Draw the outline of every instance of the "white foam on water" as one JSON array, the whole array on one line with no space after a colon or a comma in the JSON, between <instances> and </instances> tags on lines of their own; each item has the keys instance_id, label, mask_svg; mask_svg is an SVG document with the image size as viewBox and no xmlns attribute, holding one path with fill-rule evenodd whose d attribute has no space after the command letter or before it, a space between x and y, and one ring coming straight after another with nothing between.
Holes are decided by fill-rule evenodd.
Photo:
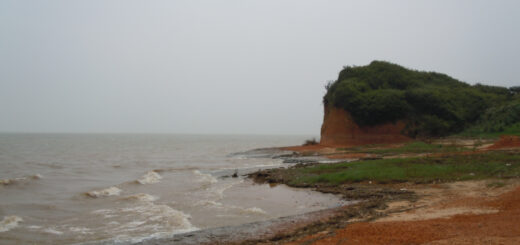
<instances>
[{"instance_id":1,"label":"white foam on water","mask_svg":"<svg viewBox=\"0 0 520 245\"><path fill-rule=\"evenodd\" d=\"M115 226L120 224L120 223L116 221L112 221L108 223L108 225Z\"/></svg>"},{"instance_id":2,"label":"white foam on water","mask_svg":"<svg viewBox=\"0 0 520 245\"><path fill-rule=\"evenodd\" d=\"M69 230L72 232L84 234L91 234L94 232L90 232L90 229L85 227L69 227Z\"/></svg>"},{"instance_id":3,"label":"white foam on water","mask_svg":"<svg viewBox=\"0 0 520 245\"><path fill-rule=\"evenodd\" d=\"M113 237L115 241L122 242L137 242L147 238L163 236L168 236L179 233L197 230L198 228L192 225L190 221L190 215L186 214L167 205L161 204L155 204L149 200L142 202L136 202L136 205L111 209L102 209L91 212L90 214L102 216L105 225L99 229Z\"/></svg>"},{"instance_id":4,"label":"white foam on water","mask_svg":"<svg viewBox=\"0 0 520 245\"><path fill-rule=\"evenodd\" d=\"M165 172L170 172L183 171L196 170L197 168L198 167L190 166L181 166L181 167L163 168L162 168L151 170L158 173Z\"/></svg>"},{"instance_id":5,"label":"white foam on water","mask_svg":"<svg viewBox=\"0 0 520 245\"><path fill-rule=\"evenodd\" d=\"M39 174L35 174L33 175L29 175L21 177L4 179L0 179L0 185L4 185L5 186L23 182L28 182L26 181L41 179L43 176Z\"/></svg>"},{"instance_id":6,"label":"white foam on water","mask_svg":"<svg viewBox=\"0 0 520 245\"><path fill-rule=\"evenodd\" d=\"M223 207L224 205L222 203L210 200L202 200L195 202L194 206L208 206Z\"/></svg>"},{"instance_id":7,"label":"white foam on water","mask_svg":"<svg viewBox=\"0 0 520 245\"><path fill-rule=\"evenodd\" d=\"M100 209L98 210L92 211L91 214L105 214L112 213L113 211L109 209Z\"/></svg>"},{"instance_id":8,"label":"white foam on water","mask_svg":"<svg viewBox=\"0 0 520 245\"><path fill-rule=\"evenodd\" d=\"M58 235L62 235L64 233L61 231L59 231L53 228L47 228L42 231L50 234Z\"/></svg>"},{"instance_id":9,"label":"white foam on water","mask_svg":"<svg viewBox=\"0 0 520 245\"><path fill-rule=\"evenodd\" d=\"M108 188L99 190L95 190L88 192L84 193L88 196L94 198L112 196L119 196L122 190L116 187L113 186Z\"/></svg>"},{"instance_id":10,"label":"white foam on water","mask_svg":"<svg viewBox=\"0 0 520 245\"><path fill-rule=\"evenodd\" d=\"M216 178L209 174L206 174L202 173L198 170L194 170L193 173L194 174L198 177L197 181L200 182L213 184L218 182L218 180Z\"/></svg>"},{"instance_id":11,"label":"white foam on water","mask_svg":"<svg viewBox=\"0 0 520 245\"><path fill-rule=\"evenodd\" d=\"M137 180L136 181L137 183L142 184L151 184L161 182L159 181L163 178L157 172L153 171L150 171Z\"/></svg>"},{"instance_id":12,"label":"white foam on water","mask_svg":"<svg viewBox=\"0 0 520 245\"><path fill-rule=\"evenodd\" d=\"M137 193L137 194L126 196L122 198L123 200L132 201L141 201L152 202L158 200L158 197L144 193Z\"/></svg>"},{"instance_id":13,"label":"white foam on water","mask_svg":"<svg viewBox=\"0 0 520 245\"><path fill-rule=\"evenodd\" d=\"M224 198L224 192L230 188L236 185L244 182L243 178L238 181L234 181L225 185L219 187L212 190L215 195L216 193L218 200L220 200Z\"/></svg>"},{"instance_id":14,"label":"white foam on water","mask_svg":"<svg viewBox=\"0 0 520 245\"><path fill-rule=\"evenodd\" d=\"M250 214L260 214L264 215L268 214L262 209L257 207L253 207L249 208L243 209L243 213Z\"/></svg>"},{"instance_id":15,"label":"white foam on water","mask_svg":"<svg viewBox=\"0 0 520 245\"><path fill-rule=\"evenodd\" d=\"M199 206L203 206L209 208L213 208L225 210L234 210L236 213L241 214L252 214L257 215L259 214L263 215L267 215L267 212L260 208L256 207L245 208L243 207L232 205L226 205L222 203L210 200L199 200L201 201L197 201L194 205Z\"/></svg>"},{"instance_id":16,"label":"white foam on water","mask_svg":"<svg viewBox=\"0 0 520 245\"><path fill-rule=\"evenodd\" d=\"M91 214L98 215L103 215L104 218L111 218L119 216L113 212L115 212L116 211L109 209L99 209L101 210L96 210L91 212Z\"/></svg>"},{"instance_id":17,"label":"white foam on water","mask_svg":"<svg viewBox=\"0 0 520 245\"><path fill-rule=\"evenodd\" d=\"M0 232L5 232L10 230L18 226L18 223L22 222L23 220L22 218L14 215L10 215L12 216L5 216L1 222L0 220Z\"/></svg>"}]
</instances>

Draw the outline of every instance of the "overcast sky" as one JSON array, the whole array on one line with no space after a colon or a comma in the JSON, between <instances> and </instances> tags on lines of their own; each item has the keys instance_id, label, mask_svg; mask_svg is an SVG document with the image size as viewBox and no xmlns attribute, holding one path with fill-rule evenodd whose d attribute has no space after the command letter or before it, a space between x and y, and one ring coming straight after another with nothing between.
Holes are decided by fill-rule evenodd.
<instances>
[{"instance_id":1,"label":"overcast sky","mask_svg":"<svg viewBox=\"0 0 520 245\"><path fill-rule=\"evenodd\" d=\"M326 81L335 79L344 65L365 65L374 60L385 60L415 69L442 72L468 83L481 83L505 86L520 85L520 1L438 1L406 1L256 0L118 1L39 1L1 0L0 5L0 132L97 132L263 134L319 134L323 113L321 102Z\"/></svg>"}]
</instances>

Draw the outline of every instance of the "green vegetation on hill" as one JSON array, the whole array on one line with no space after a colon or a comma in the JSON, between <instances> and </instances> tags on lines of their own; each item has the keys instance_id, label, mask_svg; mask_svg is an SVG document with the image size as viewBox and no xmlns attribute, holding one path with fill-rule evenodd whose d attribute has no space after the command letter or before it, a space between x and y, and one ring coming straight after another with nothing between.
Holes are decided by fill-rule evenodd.
<instances>
[{"instance_id":1,"label":"green vegetation on hill","mask_svg":"<svg viewBox=\"0 0 520 245\"><path fill-rule=\"evenodd\" d=\"M413 136L442 136L461 132L471 127L477 122L481 122L482 126L473 130L489 132L493 132L514 125L519 122L518 113L520 103L514 102L519 92L518 87L508 88L478 84L472 86L441 73L410 70L395 64L381 61L374 61L367 66L353 67L346 67L341 71L337 80L327 86L327 92L324 97L324 104L346 109L359 125L372 125L403 120L407 122L406 134ZM489 120L483 117L504 118L486 124Z\"/></svg>"},{"instance_id":2,"label":"green vegetation on hill","mask_svg":"<svg viewBox=\"0 0 520 245\"><path fill-rule=\"evenodd\" d=\"M500 106L492 107L485 111L480 118L475 124L464 131L461 135L468 136L491 137L498 136L499 133L511 135L520 135L520 99L516 99L511 101Z\"/></svg>"}]
</instances>

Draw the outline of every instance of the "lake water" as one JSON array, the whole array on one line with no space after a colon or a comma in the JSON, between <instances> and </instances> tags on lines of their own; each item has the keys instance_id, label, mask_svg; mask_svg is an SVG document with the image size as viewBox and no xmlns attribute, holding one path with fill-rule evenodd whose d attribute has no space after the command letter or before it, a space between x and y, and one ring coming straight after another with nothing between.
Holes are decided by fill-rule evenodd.
<instances>
[{"instance_id":1,"label":"lake water","mask_svg":"<svg viewBox=\"0 0 520 245\"><path fill-rule=\"evenodd\" d=\"M333 207L344 204L337 196L281 186L258 185L243 177L234 178L228 177L237 170L241 174L254 169L285 166L280 159L263 158L246 154L231 154L258 148L301 144L309 136L223 136L188 135L64 134L0 134L0 244L72 244L99 241L107 243L134 242L156 237L168 237L175 234L207 228L234 225L292 215Z\"/></svg>"}]
</instances>

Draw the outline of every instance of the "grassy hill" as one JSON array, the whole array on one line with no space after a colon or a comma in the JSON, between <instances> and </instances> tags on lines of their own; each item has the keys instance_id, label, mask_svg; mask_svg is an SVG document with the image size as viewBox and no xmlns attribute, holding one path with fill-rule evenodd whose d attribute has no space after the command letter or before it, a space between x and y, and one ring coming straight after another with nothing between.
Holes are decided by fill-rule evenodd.
<instances>
[{"instance_id":1,"label":"grassy hill","mask_svg":"<svg viewBox=\"0 0 520 245\"><path fill-rule=\"evenodd\" d=\"M514 132L520 122L520 101L518 87L510 88L482 85L470 85L440 73L411 70L392 63L380 61L374 61L367 66L351 67L345 67L340 73L337 80L327 85L327 91L323 99L325 105L342 108L349 112L358 125L369 126L402 120L407 123L405 134L413 137L418 136L442 136L464 132L468 134L476 134L486 132L490 133L503 131L512 127Z\"/></svg>"}]
</instances>

